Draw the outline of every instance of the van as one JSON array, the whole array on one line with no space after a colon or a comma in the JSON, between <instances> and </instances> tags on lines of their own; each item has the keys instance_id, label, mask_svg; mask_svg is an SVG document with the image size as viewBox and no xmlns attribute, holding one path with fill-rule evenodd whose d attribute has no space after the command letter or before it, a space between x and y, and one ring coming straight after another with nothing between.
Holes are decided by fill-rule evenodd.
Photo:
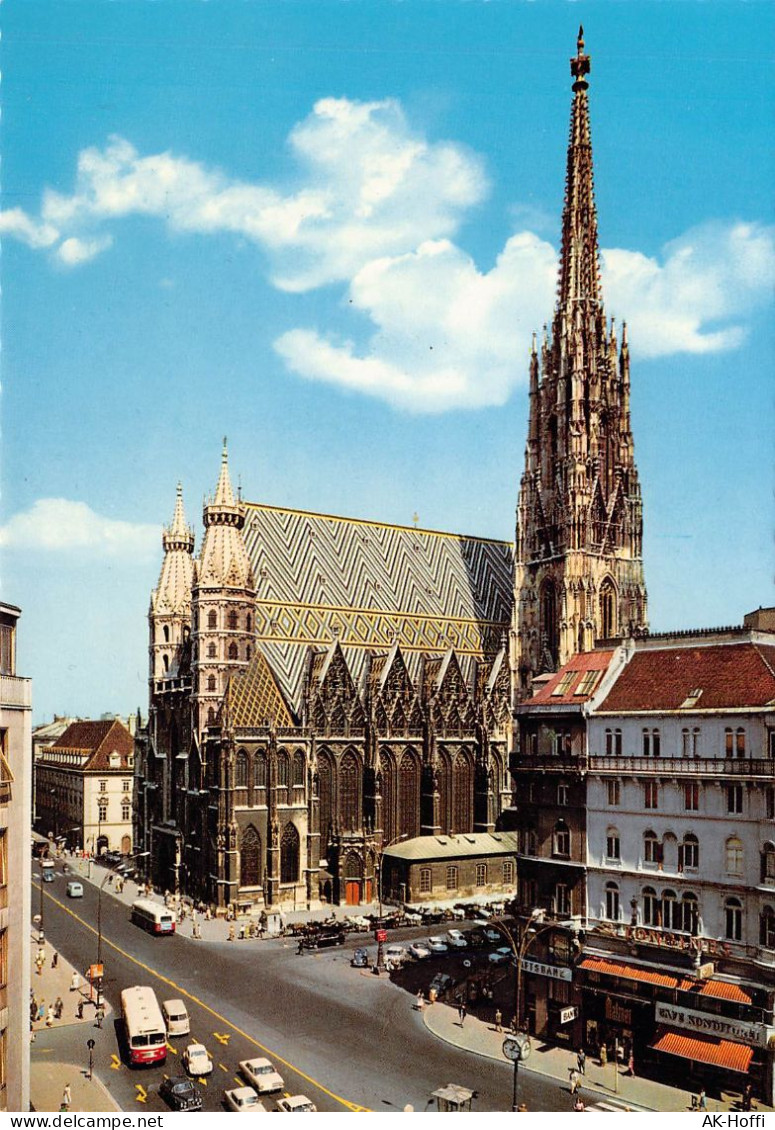
<instances>
[{"instance_id":1,"label":"van","mask_svg":"<svg viewBox=\"0 0 775 1130\"><path fill-rule=\"evenodd\" d=\"M50 871L54 872L55 866L55 861L50 859L45 859L41 861L40 865L42 872Z\"/></svg>"},{"instance_id":2,"label":"van","mask_svg":"<svg viewBox=\"0 0 775 1130\"><path fill-rule=\"evenodd\" d=\"M67 883L66 892L67 896L71 898L79 898L83 897L84 891L82 883L75 881L71 881Z\"/></svg>"},{"instance_id":3,"label":"van","mask_svg":"<svg viewBox=\"0 0 775 1130\"><path fill-rule=\"evenodd\" d=\"M162 1015L167 1029L168 1036L186 1035L190 1033L190 1019L185 1005L181 999L172 999L163 1002L161 1006Z\"/></svg>"}]
</instances>

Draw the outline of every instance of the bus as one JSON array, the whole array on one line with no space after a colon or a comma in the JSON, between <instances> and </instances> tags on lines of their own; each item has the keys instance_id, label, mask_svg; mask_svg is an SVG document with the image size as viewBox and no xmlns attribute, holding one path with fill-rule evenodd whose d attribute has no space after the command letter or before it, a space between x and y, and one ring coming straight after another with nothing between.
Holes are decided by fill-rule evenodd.
<instances>
[{"instance_id":1,"label":"bus","mask_svg":"<svg viewBox=\"0 0 775 1130\"><path fill-rule=\"evenodd\" d=\"M139 899L132 903L131 912L131 921L155 935L174 934L176 929L176 917L174 911L150 899Z\"/></svg>"},{"instance_id":2,"label":"bus","mask_svg":"<svg viewBox=\"0 0 775 1130\"><path fill-rule=\"evenodd\" d=\"M121 1011L128 1051L130 1065L141 1065L164 1062L167 1055L167 1038L166 1029L160 1008L155 994L151 988L144 986L135 986L121 991Z\"/></svg>"}]
</instances>

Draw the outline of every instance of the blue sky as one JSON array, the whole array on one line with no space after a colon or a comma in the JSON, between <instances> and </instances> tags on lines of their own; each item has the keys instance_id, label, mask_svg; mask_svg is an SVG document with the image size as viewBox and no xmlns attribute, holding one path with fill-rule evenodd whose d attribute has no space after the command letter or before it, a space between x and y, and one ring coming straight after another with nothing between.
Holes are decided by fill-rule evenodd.
<instances>
[{"instance_id":1,"label":"blue sky","mask_svg":"<svg viewBox=\"0 0 775 1130\"><path fill-rule=\"evenodd\" d=\"M34 678L34 714L128 712L147 705L147 607L161 562L160 534L182 480L188 519L201 529L201 498L215 486L222 436L228 436L231 468L249 500L383 520L510 539L523 460L529 335L552 317L571 92L568 62L582 21L592 62L590 97L605 299L609 315L628 322L631 343L633 427L645 507L645 568L654 630L735 623L751 608L773 603L773 146L775 7L769 3L621 2L257 2L5 0L2 49L2 597L23 607L18 669Z\"/></svg>"}]
</instances>

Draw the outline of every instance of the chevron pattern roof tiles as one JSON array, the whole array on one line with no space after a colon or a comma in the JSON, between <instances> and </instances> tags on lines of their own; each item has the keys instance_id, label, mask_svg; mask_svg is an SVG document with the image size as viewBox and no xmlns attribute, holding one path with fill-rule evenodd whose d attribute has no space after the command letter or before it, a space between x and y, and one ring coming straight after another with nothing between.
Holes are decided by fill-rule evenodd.
<instances>
[{"instance_id":1,"label":"chevron pattern roof tiles","mask_svg":"<svg viewBox=\"0 0 775 1130\"><path fill-rule=\"evenodd\" d=\"M466 672L472 660L498 651L503 630L508 627L512 581L512 546L508 543L247 503L244 536L257 587L256 634L290 701L298 702L307 646L325 645L338 638L355 680L360 680L370 650L388 651L399 642L413 678L419 669L419 654L442 654L454 647Z\"/></svg>"}]
</instances>

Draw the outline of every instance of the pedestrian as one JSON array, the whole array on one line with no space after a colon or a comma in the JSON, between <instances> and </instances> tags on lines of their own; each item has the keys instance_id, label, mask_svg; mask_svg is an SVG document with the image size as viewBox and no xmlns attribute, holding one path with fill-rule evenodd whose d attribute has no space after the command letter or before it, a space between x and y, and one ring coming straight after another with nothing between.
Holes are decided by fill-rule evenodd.
<instances>
[{"instance_id":1,"label":"pedestrian","mask_svg":"<svg viewBox=\"0 0 775 1130\"><path fill-rule=\"evenodd\" d=\"M239 927L239 940L244 940L245 936L245 926L242 922Z\"/></svg>"},{"instance_id":2,"label":"pedestrian","mask_svg":"<svg viewBox=\"0 0 775 1130\"><path fill-rule=\"evenodd\" d=\"M44 1001L42 999L38 1004L37 1021L43 1021L45 1017L46 1013L46 1009Z\"/></svg>"},{"instance_id":3,"label":"pedestrian","mask_svg":"<svg viewBox=\"0 0 775 1130\"><path fill-rule=\"evenodd\" d=\"M629 1076L634 1077L635 1073L634 1055L631 1050L628 1060L628 1072Z\"/></svg>"},{"instance_id":4,"label":"pedestrian","mask_svg":"<svg viewBox=\"0 0 775 1130\"><path fill-rule=\"evenodd\" d=\"M193 940L201 940L201 927L199 923L195 921L193 928Z\"/></svg>"},{"instance_id":5,"label":"pedestrian","mask_svg":"<svg viewBox=\"0 0 775 1130\"><path fill-rule=\"evenodd\" d=\"M101 1003L96 1009L95 1018L95 1026L101 1030L104 1021L105 1013L104 1007Z\"/></svg>"},{"instance_id":6,"label":"pedestrian","mask_svg":"<svg viewBox=\"0 0 775 1130\"><path fill-rule=\"evenodd\" d=\"M459 1024L461 1028L463 1028L467 1012L465 1003L461 1001L459 1005L458 1011L459 1019Z\"/></svg>"},{"instance_id":7,"label":"pedestrian","mask_svg":"<svg viewBox=\"0 0 775 1130\"><path fill-rule=\"evenodd\" d=\"M752 1110L752 1085L749 1081L745 1086L742 1099L742 1109L747 1112Z\"/></svg>"},{"instance_id":8,"label":"pedestrian","mask_svg":"<svg viewBox=\"0 0 775 1130\"><path fill-rule=\"evenodd\" d=\"M80 977L77 971L73 971L70 986L70 991L78 991L80 987Z\"/></svg>"},{"instance_id":9,"label":"pedestrian","mask_svg":"<svg viewBox=\"0 0 775 1130\"><path fill-rule=\"evenodd\" d=\"M577 1065L579 1073L583 1076L585 1072L586 1054L583 1048L578 1051L577 1057Z\"/></svg>"},{"instance_id":10,"label":"pedestrian","mask_svg":"<svg viewBox=\"0 0 775 1130\"><path fill-rule=\"evenodd\" d=\"M64 1088L60 1106L62 1111L68 1112L72 1103L71 1094L71 1088L69 1083L67 1083Z\"/></svg>"},{"instance_id":11,"label":"pedestrian","mask_svg":"<svg viewBox=\"0 0 775 1130\"><path fill-rule=\"evenodd\" d=\"M417 998L416 1007L418 1011L423 1011L425 1006L424 994L422 989L418 990Z\"/></svg>"},{"instance_id":12,"label":"pedestrian","mask_svg":"<svg viewBox=\"0 0 775 1130\"><path fill-rule=\"evenodd\" d=\"M51 1027L53 1025L54 1017L54 1007L50 1004L47 1009L45 1022L47 1027Z\"/></svg>"},{"instance_id":13,"label":"pedestrian","mask_svg":"<svg viewBox=\"0 0 775 1130\"><path fill-rule=\"evenodd\" d=\"M77 1005L76 1016L78 1020L83 1020L84 1004L83 1000L79 1000Z\"/></svg>"},{"instance_id":14,"label":"pedestrian","mask_svg":"<svg viewBox=\"0 0 775 1130\"><path fill-rule=\"evenodd\" d=\"M500 1009L496 1009L495 1016L495 1030L498 1034L502 1032L502 1014Z\"/></svg>"},{"instance_id":15,"label":"pedestrian","mask_svg":"<svg viewBox=\"0 0 775 1130\"><path fill-rule=\"evenodd\" d=\"M61 996L57 996L54 1006L55 1019L59 1020L62 1016L63 1010L63 1002Z\"/></svg>"},{"instance_id":16,"label":"pedestrian","mask_svg":"<svg viewBox=\"0 0 775 1130\"><path fill-rule=\"evenodd\" d=\"M228 941L231 942L235 941L236 933L235 928L233 922L230 922L228 929Z\"/></svg>"},{"instance_id":17,"label":"pedestrian","mask_svg":"<svg viewBox=\"0 0 775 1130\"><path fill-rule=\"evenodd\" d=\"M599 1059L601 1067L605 1067L608 1061L607 1056L607 1048L605 1043L601 1043L599 1051Z\"/></svg>"},{"instance_id":18,"label":"pedestrian","mask_svg":"<svg viewBox=\"0 0 775 1130\"><path fill-rule=\"evenodd\" d=\"M59 956L57 951L54 951L52 955L52 962L51 966L52 970L57 969L58 965Z\"/></svg>"},{"instance_id":19,"label":"pedestrian","mask_svg":"<svg viewBox=\"0 0 775 1130\"><path fill-rule=\"evenodd\" d=\"M297 949L297 955L303 954L304 946L304 942L302 937L300 937L298 942Z\"/></svg>"},{"instance_id":20,"label":"pedestrian","mask_svg":"<svg viewBox=\"0 0 775 1130\"><path fill-rule=\"evenodd\" d=\"M707 1110L706 1095L705 1089L701 1088L698 1098L697 1105L697 1109L703 1111Z\"/></svg>"},{"instance_id":21,"label":"pedestrian","mask_svg":"<svg viewBox=\"0 0 775 1130\"><path fill-rule=\"evenodd\" d=\"M571 1095L574 1096L577 1094L580 1084L580 1076L578 1072L575 1068L571 1068L569 1072L570 1090Z\"/></svg>"},{"instance_id":22,"label":"pedestrian","mask_svg":"<svg viewBox=\"0 0 775 1130\"><path fill-rule=\"evenodd\" d=\"M580 1095L577 1095L573 1105L573 1112L585 1112L586 1108L582 1098Z\"/></svg>"}]
</instances>

